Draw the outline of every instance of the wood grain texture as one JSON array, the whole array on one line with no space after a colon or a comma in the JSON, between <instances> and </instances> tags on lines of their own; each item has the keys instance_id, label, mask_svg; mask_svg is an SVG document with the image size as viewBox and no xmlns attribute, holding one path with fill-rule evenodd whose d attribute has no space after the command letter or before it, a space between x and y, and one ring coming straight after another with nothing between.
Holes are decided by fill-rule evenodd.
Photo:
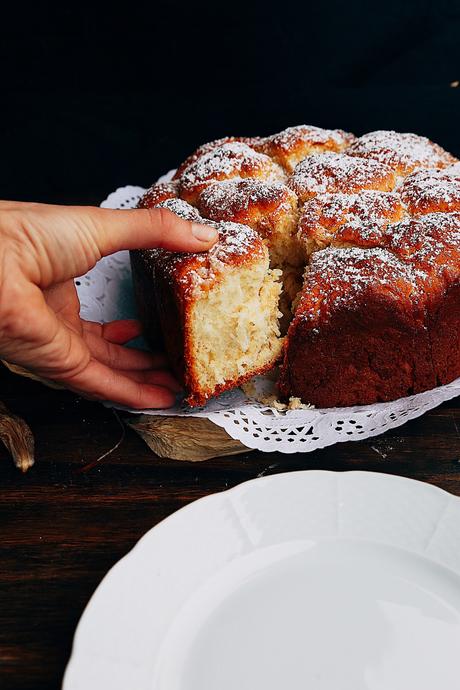
<instances>
[{"instance_id":1,"label":"wood grain texture","mask_svg":"<svg viewBox=\"0 0 460 690\"><path fill-rule=\"evenodd\" d=\"M85 605L107 570L129 550L146 531L177 509L202 496L229 488L243 481L262 475L313 468L340 470L361 469L398 474L423 480L460 495L460 400L450 402L420 418L377 438L345 443L310 453L293 455L253 452L194 463L162 459L153 454L134 432L128 429L123 444L88 473L80 470L113 446L120 437L120 427L112 412L98 404L82 400L64 391L52 391L37 383L15 376L2 367L0 371L0 397L12 412L24 417L34 433L36 445L36 463L25 476L15 468L6 450L0 446L0 687L4 690L53 690L59 688L70 651L73 633Z\"/></svg>"}]
</instances>

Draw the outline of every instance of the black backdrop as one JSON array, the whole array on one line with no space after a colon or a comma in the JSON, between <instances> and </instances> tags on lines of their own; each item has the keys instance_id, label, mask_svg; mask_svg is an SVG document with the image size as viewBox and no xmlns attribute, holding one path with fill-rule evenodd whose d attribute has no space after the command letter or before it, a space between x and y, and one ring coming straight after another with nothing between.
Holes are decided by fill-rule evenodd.
<instances>
[{"instance_id":1,"label":"black backdrop","mask_svg":"<svg viewBox=\"0 0 460 690\"><path fill-rule=\"evenodd\" d=\"M59 7L38 3L34 9L21 2L1 10L0 55L0 122L1 130L0 198L70 203L98 203L110 190L127 183L146 185L175 164L200 143L227 134L268 134L292 124L309 123L327 127L341 127L359 133L379 128L391 128L425 134L460 156L460 89L450 85L460 79L460 2L413 0L386 3L319 1L313 5L297 2L218 2L208 3L151 2L148 6L125 3L122 8L77 5L62 2Z\"/></svg>"}]
</instances>

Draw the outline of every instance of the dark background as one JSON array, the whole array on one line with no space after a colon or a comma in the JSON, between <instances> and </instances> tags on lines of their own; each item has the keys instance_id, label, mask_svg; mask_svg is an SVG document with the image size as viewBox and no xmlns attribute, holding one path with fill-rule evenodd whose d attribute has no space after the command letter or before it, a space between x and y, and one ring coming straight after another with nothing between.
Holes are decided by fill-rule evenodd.
<instances>
[{"instance_id":1,"label":"dark background","mask_svg":"<svg viewBox=\"0 0 460 690\"><path fill-rule=\"evenodd\" d=\"M460 79L460 2L394 1L384 3L338 2L307 4L255 2L212 5L151 2L146 9L138 3L125 3L122 8L77 5L9 2L8 9L0 5L0 198L66 203L98 203L117 187L128 183L146 185L181 160L200 143L227 134L268 134L300 122L347 129L359 134L379 127L424 133L460 157L460 89L450 85ZM460 496L460 398L382 436L297 455L254 452L195 464L158 459L129 428L120 446L88 473L81 470L120 441L120 426L110 410L66 392L57 392L13 375L0 366L0 399L29 423L36 440L36 465L22 477L0 443L0 690L58 690L69 654L75 627L90 596L108 569L151 527L188 502L261 475L306 469L367 470L392 473L427 481Z\"/></svg>"},{"instance_id":2,"label":"dark background","mask_svg":"<svg viewBox=\"0 0 460 690\"><path fill-rule=\"evenodd\" d=\"M128 183L146 185L182 159L201 142L228 134L267 134L300 122L347 129L359 134L377 128L391 128L425 134L460 156L459 114L460 90L449 85L460 78L460 3L446 0L374 3L333 1L308 4L285 2L216 3L152 2L146 5L124 3L120 8L62 3L58 6L19 3L2 12L0 45L1 83L1 142L0 189L2 198L53 202L98 203L114 188Z\"/></svg>"}]
</instances>

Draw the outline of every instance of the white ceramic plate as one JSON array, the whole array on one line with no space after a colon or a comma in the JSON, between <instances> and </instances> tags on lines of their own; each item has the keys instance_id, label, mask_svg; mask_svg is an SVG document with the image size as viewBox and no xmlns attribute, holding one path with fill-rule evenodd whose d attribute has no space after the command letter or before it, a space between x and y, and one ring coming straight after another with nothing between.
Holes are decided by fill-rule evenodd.
<instances>
[{"instance_id":1,"label":"white ceramic plate","mask_svg":"<svg viewBox=\"0 0 460 690\"><path fill-rule=\"evenodd\" d=\"M398 477L374 473L305 471L258 479L189 504L146 534L135 548L108 573L90 602L77 629L72 657L65 677L64 690L298 690L308 688L330 690L458 690L460 647L460 500L433 486Z\"/></svg>"}]
</instances>

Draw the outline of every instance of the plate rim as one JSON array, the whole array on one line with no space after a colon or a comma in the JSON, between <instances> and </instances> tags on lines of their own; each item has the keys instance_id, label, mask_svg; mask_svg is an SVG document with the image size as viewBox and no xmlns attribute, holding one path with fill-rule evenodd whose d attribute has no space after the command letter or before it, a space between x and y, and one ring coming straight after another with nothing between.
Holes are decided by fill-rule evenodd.
<instances>
[{"instance_id":1,"label":"plate rim","mask_svg":"<svg viewBox=\"0 0 460 690\"><path fill-rule=\"evenodd\" d=\"M409 477L389 473L361 470L346 470L342 471L319 469L308 469L283 472L253 478L222 491L211 493L191 501L169 515L145 532L124 556L117 561L106 573L90 597L80 617L74 633L70 655L64 673L62 686L64 690L75 690L81 686L74 683L79 667L87 657L84 651L79 648L83 625L90 620L97 601L114 570L122 570L130 567L131 561L138 557L149 541L149 537L160 530L167 530L173 523L198 510L207 503L211 505L235 497L254 486L265 487L285 481L289 484L292 482L325 477L335 477L337 482L342 475L359 479L381 482L383 486L390 484L406 485L416 492L423 491L435 495L444 497L446 507L452 503L460 509L460 497L434 484ZM460 563L454 568L422 551L403 547L407 551L423 556L460 576ZM389 543L366 537L353 537L365 541L373 541L377 543ZM347 535L336 535L337 539L351 539ZM460 511L459 513L459 535L460 533ZM102 620L97 620L99 626ZM316 538L328 538L323 536ZM202 586L203 580L198 586ZM398 547L397 543L392 545Z\"/></svg>"}]
</instances>

